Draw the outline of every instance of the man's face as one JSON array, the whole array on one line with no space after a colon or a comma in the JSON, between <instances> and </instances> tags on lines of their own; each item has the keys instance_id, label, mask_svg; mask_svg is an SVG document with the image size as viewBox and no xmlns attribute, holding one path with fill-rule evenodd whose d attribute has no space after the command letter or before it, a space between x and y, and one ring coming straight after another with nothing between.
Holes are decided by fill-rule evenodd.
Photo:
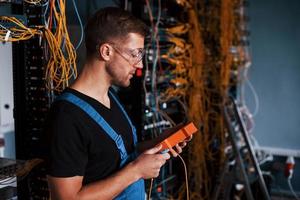
<instances>
[{"instance_id":1,"label":"man's face","mask_svg":"<svg viewBox=\"0 0 300 200\"><path fill-rule=\"evenodd\" d=\"M113 56L110 62L107 62L106 69L111 78L113 84L123 87L128 87L130 84L130 80L134 75L137 69L143 67L142 58L144 54L144 37L138 34L134 33L130 33L125 41L113 43L111 45L113 52Z\"/></svg>"}]
</instances>

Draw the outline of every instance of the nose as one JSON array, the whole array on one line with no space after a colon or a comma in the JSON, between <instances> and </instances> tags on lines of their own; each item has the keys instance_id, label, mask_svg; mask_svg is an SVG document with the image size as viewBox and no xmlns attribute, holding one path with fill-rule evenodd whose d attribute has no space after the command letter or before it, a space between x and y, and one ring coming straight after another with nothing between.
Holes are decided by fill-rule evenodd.
<instances>
[{"instance_id":1,"label":"nose","mask_svg":"<svg viewBox=\"0 0 300 200\"><path fill-rule=\"evenodd\" d=\"M134 65L135 68L142 69L143 67L143 61L141 59L141 61L135 64Z\"/></svg>"}]
</instances>

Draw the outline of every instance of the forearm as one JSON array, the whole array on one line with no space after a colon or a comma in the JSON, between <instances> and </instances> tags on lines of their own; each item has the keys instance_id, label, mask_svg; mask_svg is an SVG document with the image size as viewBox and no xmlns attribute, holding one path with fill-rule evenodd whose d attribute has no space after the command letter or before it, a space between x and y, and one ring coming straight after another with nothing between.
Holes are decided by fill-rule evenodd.
<instances>
[{"instance_id":1,"label":"forearm","mask_svg":"<svg viewBox=\"0 0 300 200\"><path fill-rule=\"evenodd\" d=\"M109 199L113 199L131 184L137 181L140 177L136 172L135 167L132 163L129 163L128 165L116 173L109 177L103 180L92 183L82 187L80 191L77 193L77 197L76 199L84 200L93 199L99 199L104 200Z\"/></svg>"},{"instance_id":2,"label":"forearm","mask_svg":"<svg viewBox=\"0 0 300 200\"><path fill-rule=\"evenodd\" d=\"M156 177L159 175L159 172L162 165L165 164L166 160L170 158L170 154L157 154L162 146L158 146L160 147L155 147L146 151L137 158L122 169L117 172L109 177L105 179L83 186L82 184L83 176L78 176L74 177L64 178L53 177L49 176L48 179L52 197L53 200L87 200L91 199L96 200L105 200L114 198L130 185L135 182L142 178L146 179Z\"/></svg>"},{"instance_id":3,"label":"forearm","mask_svg":"<svg viewBox=\"0 0 300 200\"><path fill-rule=\"evenodd\" d=\"M82 185L83 178L84 177L80 176L65 178L54 177L48 176L48 180L51 193L51 199L56 200L87 200L91 199L95 200L99 199L100 200L112 199L116 197L120 193L131 184L138 180L141 177L138 172L137 168L134 164L130 163L128 165L114 174L105 179L83 186Z\"/></svg>"}]
</instances>

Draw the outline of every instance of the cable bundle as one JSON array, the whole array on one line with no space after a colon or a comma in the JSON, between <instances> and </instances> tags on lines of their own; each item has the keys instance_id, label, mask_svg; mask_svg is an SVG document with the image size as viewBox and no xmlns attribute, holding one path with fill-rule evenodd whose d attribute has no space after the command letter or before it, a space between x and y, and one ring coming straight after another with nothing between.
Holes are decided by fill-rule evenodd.
<instances>
[{"instance_id":1,"label":"cable bundle","mask_svg":"<svg viewBox=\"0 0 300 200\"><path fill-rule=\"evenodd\" d=\"M59 91L63 90L68 84L69 79L72 77L77 78L76 59L76 51L70 40L67 28L65 10L65 0L58 0L60 1L51 0L42 5L39 5L44 1L40 0L26 0L25 3L42 6L47 6L44 15L47 20L45 20L45 25L43 26L26 27L22 22L14 17L0 16L0 21L10 25L7 27L1 24L0 25L0 41L7 42L13 42L23 40L27 40L37 35L41 37L42 35L46 39L49 49L49 56L45 74L46 86L50 91L54 90Z\"/></svg>"},{"instance_id":2,"label":"cable bundle","mask_svg":"<svg viewBox=\"0 0 300 200\"><path fill-rule=\"evenodd\" d=\"M180 22L174 19L173 18L172 22L168 21L160 0L156 2L147 0L146 4L150 22L152 33L148 43L146 45L146 55L145 64L146 70L143 84L145 95L145 105L155 114L151 116L154 123L161 120L167 120L172 127L176 124L168 114L161 108L163 104L176 101L181 106L182 110L185 114L185 119L187 116L186 107L187 103L185 98L189 87L189 82L188 71L192 63L190 53L192 45L188 43L184 38L187 38L187 34L190 28L189 23ZM153 129L155 137L161 130L157 129ZM153 10L157 9L157 17L153 18ZM151 123L148 117L146 123Z\"/></svg>"},{"instance_id":3,"label":"cable bundle","mask_svg":"<svg viewBox=\"0 0 300 200\"><path fill-rule=\"evenodd\" d=\"M226 128L223 120L222 109L231 87L239 83L237 70L244 68L242 55L245 55L245 50L239 46L239 42L242 36L242 31L239 19L242 19L244 13L238 11L242 5L243 0L231 0L203 1L189 0L188 18L190 26L189 33L189 43L193 45L190 52L192 63L191 69L188 71L191 84L187 97L189 101L188 110L190 121L198 122L200 133L195 136L188 148L188 167L190 186L191 199L211 199L211 197L217 176L224 166L225 158L224 152ZM183 199L185 195L185 187L183 185L179 193L179 199ZM235 48L239 49L238 54L233 54L235 53L231 50Z\"/></svg>"},{"instance_id":4,"label":"cable bundle","mask_svg":"<svg viewBox=\"0 0 300 200\"><path fill-rule=\"evenodd\" d=\"M190 53L191 45L187 43L186 42L186 41L180 38L176 37L169 37L168 42L172 43L172 45L165 54L161 55L161 58L166 60L167 62L171 64L170 74L172 75L172 79L168 82L174 86L166 89L161 95L161 99L163 99L163 101L167 101L175 97L180 98L185 98L187 91L189 87L188 75L188 71L191 67L192 64L191 59Z\"/></svg>"},{"instance_id":5,"label":"cable bundle","mask_svg":"<svg viewBox=\"0 0 300 200\"><path fill-rule=\"evenodd\" d=\"M50 57L47 65L46 74L45 73L47 83L46 84L49 89L54 90L60 91L65 88L68 84L68 80L73 76L75 79L77 76L76 61L76 51L70 40L68 32L66 23L65 8L65 0L53 1L55 0L50 0L50 4L48 21L46 24L45 36L47 40L50 50ZM56 27L53 27L53 24L56 24Z\"/></svg>"},{"instance_id":6,"label":"cable bundle","mask_svg":"<svg viewBox=\"0 0 300 200\"><path fill-rule=\"evenodd\" d=\"M22 40L27 40L31 38L36 35L42 35L42 33L39 29L26 27L21 21L14 17L2 16L0 16L0 21L4 24L0 24L0 41L3 42L14 42ZM13 25L8 27L4 26L4 25L5 24L3 23Z\"/></svg>"},{"instance_id":7,"label":"cable bundle","mask_svg":"<svg viewBox=\"0 0 300 200\"><path fill-rule=\"evenodd\" d=\"M145 98L144 102L145 110L145 115L143 118L144 127L152 127L144 130L144 136L150 138L155 138L164 130L186 120L188 115L187 110L187 103L186 98L189 86L188 75L188 71L191 66L190 53L191 45L186 40L190 25L175 18L170 19L170 17L166 11L168 8L165 1L152 1L146 0L146 5L149 18L149 23L151 27L151 36L146 38L145 75L143 81L143 85ZM170 189L169 184L173 182L176 176L172 169L173 162L171 160L166 167L162 167L160 176L153 182L153 198L166 199L172 199L177 190ZM174 6L177 3L173 2ZM188 197L188 192L186 196Z\"/></svg>"},{"instance_id":8,"label":"cable bundle","mask_svg":"<svg viewBox=\"0 0 300 200\"><path fill-rule=\"evenodd\" d=\"M31 4L37 5L41 4L44 0L24 0L24 2Z\"/></svg>"}]
</instances>

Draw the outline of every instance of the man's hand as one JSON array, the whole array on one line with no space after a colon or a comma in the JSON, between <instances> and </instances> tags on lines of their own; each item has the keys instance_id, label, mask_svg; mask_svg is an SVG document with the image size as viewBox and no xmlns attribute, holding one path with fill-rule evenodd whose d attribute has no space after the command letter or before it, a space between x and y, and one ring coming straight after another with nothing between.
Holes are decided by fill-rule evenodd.
<instances>
[{"instance_id":1,"label":"man's hand","mask_svg":"<svg viewBox=\"0 0 300 200\"><path fill-rule=\"evenodd\" d=\"M145 151L144 153L143 153L134 161L132 163L136 168L136 170L138 174L141 178L146 179L157 177L159 175L160 169L166 162L170 157L170 155L166 153L163 154L159 153L162 146L163 145L160 145Z\"/></svg>"},{"instance_id":2,"label":"man's hand","mask_svg":"<svg viewBox=\"0 0 300 200\"><path fill-rule=\"evenodd\" d=\"M145 179L157 177L159 174L161 166L165 164L170 157L169 153L161 154L160 152L162 145L149 149L140 155L137 159L130 163L120 170L105 179L101 180L85 185L82 184L83 180L83 176L65 177L54 177L48 176L48 178L52 199L59 200L90 199L113 199L131 184L135 182L141 178Z\"/></svg>"},{"instance_id":3,"label":"man's hand","mask_svg":"<svg viewBox=\"0 0 300 200\"><path fill-rule=\"evenodd\" d=\"M179 143L175 145L174 150L173 148L169 149L169 154L174 157L177 157L178 155L178 154L182 153L182 149L187 145L187 141L188 143L192 138L192 134L191 136L187 138L182 142Z\"/></svg>"}]
</instances>

